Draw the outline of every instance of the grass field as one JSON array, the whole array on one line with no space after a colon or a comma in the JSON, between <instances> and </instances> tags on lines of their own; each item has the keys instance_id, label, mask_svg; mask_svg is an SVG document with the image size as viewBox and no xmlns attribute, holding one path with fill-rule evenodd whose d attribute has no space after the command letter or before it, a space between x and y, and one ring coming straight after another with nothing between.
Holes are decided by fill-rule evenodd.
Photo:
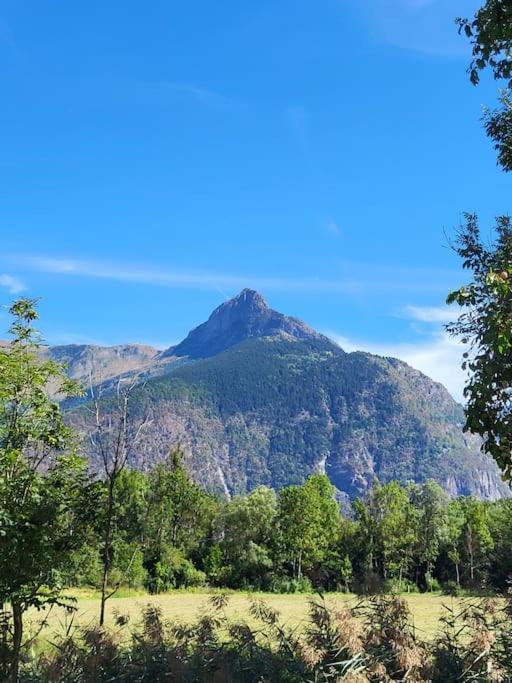
<instances>
[{"instance_id":1,"label":"grass field","mask_svg":"<svg viewBox=\"0 0 512 683\"><path fill-rule=\"evenodd\" d=\"M107 611L107 625L113 625L116 613L129 616L131 625L139 621L141 608L150 603L159 605L166 619L190 622L204 609L208 607L208 598L210 594L206 592L176 591L160 595L134 594L130 595L122 594L109 600ZM261 598L280 612L282 620L290 626L301 626L307 617L308 603L312 596L303 594L283 595L259 593L250 595L236 591L231 595L226 611L230 618L252 622L248 612L251 597ZM456 606L458 599L436 594L412 594L404 596L410 607L419 637L429 639L435 635L443 609L443 605ZM99 611L99 598L90 594L83 593L78 596L77 610L73 618L75 625L92 625L97 623ZM48 624L43 633L44 637L51 639L54 632L63 632L70 619L62 608L54 608L48 616ZM326 596L328 604L345 604L356 601L356 597L343 594L330 594ZM31 616L34 628L43 615L34 612Z\"/></svg>"}]
</instances>

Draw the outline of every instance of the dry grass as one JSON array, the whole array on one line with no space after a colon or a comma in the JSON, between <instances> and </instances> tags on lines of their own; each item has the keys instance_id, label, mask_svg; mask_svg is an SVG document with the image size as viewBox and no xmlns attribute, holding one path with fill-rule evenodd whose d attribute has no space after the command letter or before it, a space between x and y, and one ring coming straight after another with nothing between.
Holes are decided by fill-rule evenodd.
<instances>
[{"instance_id":1,"label":"dry grass","mask_svg":"<svg viewBox=\"0 0 512 683\"><path fill-rule=\"evenodd\" d=\"M149 603L159 605L165 619L191 622L206 605L210 592L175 591L160 595L134 594L130 595L122 594L109 600L107 611L107 625L114 625L115 614L128 615L131 622L136 623L140 620L141 608ZM436 594L412 594L403 596L407 602L414 618L414 624L419 636L425 639L433 638L437 630L444 605L457 606L458 599ZM307 616L309 595L303 594L284 595L259 593L251 596L262 598L273 608L279 611L284 622L291 626L302 626ZM78 595L77 610L73 617L74 624L82 626L96 624L99 612L99 601L97 597L82 591ZM247 594L240 592L232 592L226 612L230 618L252 622L249 612L250 600ZM52 633L61 632L70 619L62 609L54 608L47 617L48 624L43 633L46 638L51 638ZM327 603L331 605L356 601L355 597L342 594L328 594ZM41 620L42 614L35 612L31 615L34 625Z\"/></svg>"}]
</instances>

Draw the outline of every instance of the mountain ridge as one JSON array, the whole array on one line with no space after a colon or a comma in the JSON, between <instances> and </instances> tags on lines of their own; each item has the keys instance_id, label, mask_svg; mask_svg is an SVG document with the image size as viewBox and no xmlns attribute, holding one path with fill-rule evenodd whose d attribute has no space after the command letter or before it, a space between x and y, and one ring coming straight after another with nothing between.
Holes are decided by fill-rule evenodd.
<instances>
[{"instance_id":1,"label":"mountain ridge","mask_svg":"<svg viewBox=\"0 0 512 683\"><path fill-rule=\"evenodd\" d=\"M192 358L206 358L215 355L248 338L286 334L299 339L318 338L322 336L300 320L280 313L270 308L264 298L255 290L246 288L236 296L217 307L205 322L193 329L181 343L165 351L162 356L186 356Z\"/></svg>"},{"instance_id":2,"label":"mountain ridge","mask_svg":"<svg viewBox=\"0 0 512 683\"><path fill-rule=\"evenodd\" d=\"M256 291L247 289L215 309L206 322L192 330L182 342L160 353L149 347L129 345L81 348L70 374L84 373L98 353L103 381L138 374L145 380L134 396L134 413L149 415L151 426L146 435L145 454L130 453L132 465L148 467L166 456L170 447L181 445L185 451L185 461L193 477L206 486L225 495L237 495L262 484L278 488L303 481L309 474L323 470L342 494L350 498L362 495L376 481L421 482L433 477L452 495L474 495L489 499L510 495L494 463L479 452L479 440L462 432L463 410L442 386L400 360L359 352L348 353L301 321L272 310ZM68 417L84 435L91 428L79 407L70 407ZM72 355L69 347L57 347L61 357Z\"/></svg>"}]
</instances>

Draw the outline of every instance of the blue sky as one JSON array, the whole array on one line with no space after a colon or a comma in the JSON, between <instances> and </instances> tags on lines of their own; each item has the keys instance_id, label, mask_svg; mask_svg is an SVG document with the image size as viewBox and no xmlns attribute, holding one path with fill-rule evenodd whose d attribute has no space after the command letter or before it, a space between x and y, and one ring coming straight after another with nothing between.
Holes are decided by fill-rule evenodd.
<instances>
[{"instance_id":1,"label":"blue sky","mask_svg":"<svg viewBox=\"0 0 512 683\"><path fill-rule=\"evenodd\" d=\"M17 293L41 297L41 325L49 343L93 342L104 344L139 341L164 347L179 340L217 305L247 285L261 291L273 307L297 316L339 340L346 349L361 348L402 357L441 381L460 397L459 348L441 334L446 292L461 282L459 265L447 245L465 211L477 211L488 226L495 215L511 211L510 179L498 170L493 152L479 125L482 105L495 103L497 84L485 80L478 89L471 86L465 73L470 49L453 24L454 16L472 14L479 3L468 0L222 0L218 2L117 1L0 0L0 150L0 302L5 305Z\"/></svg>"}]
</instances>

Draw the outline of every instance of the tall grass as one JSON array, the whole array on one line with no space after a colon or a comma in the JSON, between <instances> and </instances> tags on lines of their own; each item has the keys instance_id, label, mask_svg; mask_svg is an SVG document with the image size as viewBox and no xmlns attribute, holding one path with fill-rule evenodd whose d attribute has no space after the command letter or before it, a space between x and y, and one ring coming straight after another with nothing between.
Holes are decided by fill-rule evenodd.
<instances>
[{"instance_id":1,"label":"tall grass","mask_svg":"<svg viewBox=\"0 0 512 683\"><path fill-rule=\"evenodd\" d=\"M62 633L37 658L26 651L21 680L36 683L104 683L116 681L131 683L157 683L161 681L178 681L200 683L312 683L346 681L353 683L400 681L443 683L462 681L504 682L512 680L512 600L498 601L490 598L462 602L458 612L446 606L437 638L428 643L417 636L406 601L396 596L375 596L342 607L329 607L321 596L310 601L307 627L299 629L287 626L277 611L260 599L254 599L249 608L251 623L231 619L227 612L229 595L213 594L193 623L165 620L160 609L150 604L143 608L140 622L133 626L124 615L117 614L115 628L79 627L70 622Z\"/></svg>"}]
</instances>

